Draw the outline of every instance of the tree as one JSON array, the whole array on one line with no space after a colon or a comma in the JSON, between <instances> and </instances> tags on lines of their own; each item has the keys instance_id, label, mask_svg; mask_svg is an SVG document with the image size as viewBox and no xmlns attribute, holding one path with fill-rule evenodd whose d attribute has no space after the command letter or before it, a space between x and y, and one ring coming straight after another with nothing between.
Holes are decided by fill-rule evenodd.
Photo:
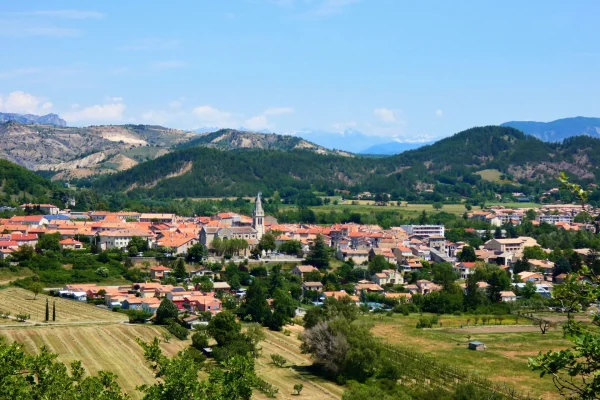
<instances>
[{"instance_id":1,"label":"tree","mask_svg":"<svg viewBox=\"0 0 600 400\"><path fill-rule=\"evenodd\" d=\"M271 358L273 363L274 364L278 367L283 367L287 362L287 360L282 356L278 354L271 354Z\"/></svg>"},{"instance_id":2,"label":"tree","mask_svg":"<svg viewBox=\"0 0 600 400\"><path fill-rule=\"evenodd\" d=\"M476 310L480 306L484 304L488 301L483 291L479 288L478 284L478 280L474 273L467 276L466 286L464 300L466 310Z\"/></svg>"},{"instance_id":3,"label":"tree","mask_svg":"<svg viewBox=\"0 0 600 400\"><path fill-rule=\"evenodd\" d=\"M301 384L295 384L293 388L294 392L298 397L303 389L303 384L299 383Z\"/></svg>"},{"instance_id":4,"label":"tree","mask_svg":"<svg viewBox=\"0 0 600 400\"><path fill-rule=\"evenodd\" d=\"M564 274L568 274L572 272L572 270L570 262L566 259L561 257L555 263L552 273L553 277L557 276L564 273Z\"/></svg>"},{"instance_id":5,"label":"tree","mask_svg":"<svg viewBox=\"0 0 600 400\"><path fill-rule=\"evenodd\" d=\"M271 313L271 311L267 302L267 291L266 284L261 280L255 279L249 287L245 297L245 302L242 308L242 314L251 316L252 320L261 324L265 323L268 319Z\"/></svg>"},{"instance_id":6,"label":"tree","mask_svg":"<svg viewBox=\"0 0 600 400\"><path fill-rule=\"evenodd\" d=\"M277 249L277 246L275 240L275 236L271 233L265 233L260 240L258 246L261 251L273 251Z\"/></svg>"},{"instance_id":7,"label":"tree","mask_svg":"<svg viewBox=\"0 0 600 400\"><path fill-rule=\"evenodd\" d=\"M148 242L147 240L141 237L136 236L132 236L130 240L127 245L128 250L134 247L136 248L138 252L143 252L148 250L149 249Z\"/></svg>"},{"instance_id":8,"label":"tree","mask_svg":"<svg viewBox=\"0 0 600 400\"><path fill-rule=\"evenodd\" d=\"M520 291L521 296L526 299L531 299L535 294L537 290L536 286L533 282L529 281L528 280L525 285Z\"/></svg>"},{"instance_id":9,"label":"tree","mask_svg":"<svg viewBox=\"0 0 600 400\"><path fill-rule=\"evenodd\" d=\"M470 246L464 246L458 256L459 261L464 262L474 262L478 259L477 258L474 248Z\"/></svg>"},{"instance_id":10,"label":"tree","mask_svg":"<svg viewBox=\"0 0 600 400\"><path fill-rule=\"evenodd\" d=\"M433 278L434 282L442 285L445 290L449 290L451 288L458 276L453 267L452 264L445 262L434 264L432 268Z\"/></svg>"},{"instance_id":11,"label":"tree","mask_svg":"<svg viewBox=\"0 0 600 400\"><path fill-rule=\"evenodd\" d=\"M525 247L523 253L524 256L528 259L545 260L548 258L548 254L539 246L533 246L531 247Z\"/></svg>"},{"instance_id":12,"label":"tree","mask_svg":"<svg viewBox=\"0 0 600 400\"><path fill-rule=\"evenodd\" d=\"M191 338L192 340L192 346L197 349L200 350L207 348L209 343L207 334L203 331L195 331Z\"/></svg>"},{"instance_id":13,"label":"tree","mask_svg":"<svg viewBox=\"0 0 600 400\"><path fill-rule=\"evenodd\" d=\"M45 234L40 237L36 246L38 248L42 250L54 251L56 252L60 251L60 243L59 245L60 237L60 233L56 233L54 234Z\"/></svg>"},{"instance_id":14,"label":"tree","mask_svg":"<svg viewBox=\"0 0 600 400\"><path fill-rule=\"evenodd\" d=\"M200 243L196 243L188 249L186 257L186 262L191 262L198 263L202 261L204 257L206 257L207 253L206 248Z\"/></svg>"},{"instance_id":15,"label":"tree","mask_svg":"<svg viewBox=\"0 0 600 400\"><path fill-rule=\"evenodd\" d=\"M500 227L496 227L494 233L494 238L497 239L501 239L503 237L502 230Z\"/></svg>"},{"instance_id":16,"label":"tree","mask_svg":"<svg viewBox=\"0 0 600 400\"><path fill-rule=\"evenodd\" d=\"M439 202L434 202L433 204L433 208L437 210L439 210L443 208L443 203Z\"/></svg>"},{"instance_id":17,"label":"tree","mask_svg":"<svg viewBox=\"0 0 600 400\"><path fill-rule=\"evenodd\" d=\"M271 330L279 331L286 324L295 316L296 304L288 292L279 288L275 290L273 298L273 305L274 311L268 318L268 325Z\"/></svg>"},{"instance_id":18,"label":"tree","mask_svg":"<svg viewBox=\"0 0 600 400\"><path fill-rule=\"evenodd\" d=\"M46 299L45 316L45 322L49 322L49 301L50 300Z\"/></svg>"},{"instance_id":19,"label":"tree","mask_svg":"<svg viewBox=\"0 0 600 400\"><path fill-rule=\"evenodd\" d=\"M241 334L241 325L236 320L235 315L228 311L224 311L217 314L209 323L207 329L207 333L216 340L219 346L223 346L239 338Z\"/></svg>"},{"instance_id":20,"label":"tree","mask_svg":"<svg viewBox=\"0 0 600 400\"><path fill-rule=\"evenodd\" d=\"M287 240L280 245L279 250L281 252L285 254L291 255L302 256L302 244L300 241L296 240Z\"/></svg>"},{"instance_id":21,"label":"tree","mask_svg":"<svg viewBox=\"0 0 600 400\"><path fill-rule=\"evenodd\" d=\"M38 281L34 281L29 287L29 290L34 293L34 299L36 299L37 295L41 292L42 292L44 288L42 284Z\"/></svg>"},{"instance_id":22,"label":"tree","mask_svg":"<svg viewBox=\"0 0 600 400\"><path fill-rule=\"evenodd\" d=\"M57 361L57 355L50 353L45 346L41 347L39 355L30 355L25 353L23 345L16 342L7 345L4 338L0 336L0 399L31 399L80 400L89 399L122 400L128 398L121 390L116 381L116 376L108 372L100 371L97 376L85 376L85 371L80 361L71 362L69 369L64 363Z\"/></svg>"},{"instance_id":23,"label":"tree","mask_svg":"<svg viewBox=\"0 0 600 400\"><path fill-rule=\"evenodd\" d=\"M511 286L510 278L507 273L507 272L501 269L497 268L491 273L490 277L487 282L489 285L487 289L489 299L493 302L499 302L501 299L500 292L503 291L509 290Z\"/></svg>"},{"instance_id":24,"label":"tree","mask_svg":"<svg viewBox=\"0 0 600 400\"><path fill-rule=\"evenodd\" d=\"M52 319L53 322L57 321L56 320L56 304L54 300L53 302Z\"/></svg>"},{"instance_id":25,"label":"tree","mask_svg":"<svg viewBox=\"0 0 600 400\"><path fill-rule=\"evenodd\" d=\"M155 324L163 325L167 324L178 317L179 311L176 305L172 301L165 297L161 302L156 312L155 319Z\"/></svg>"},{"instance_id":26,"label":"tree","mask_svg":"<svg viewBox=\"0 0 600 400\"><path fill-rule=\"evenodd\" d=\"M323 236L320 233L316 238L306 259L307 263L314 266L319 269L329 269L329 250L325 244Z\"/></svg>"},{"instance_id":27,"label":"tree","mask_svg":"<svg viewBox=\"0 0 600 400\"><path fill-rule=\"evenodd\" d=\"M389 269L391 265L387 262L386 258L382 255L376 255L369 261L368 270L370 276L374 275L374 274L382 272L385 269Z\"/></svg>"},{"instance_id":28,"label":"tree","mask_svg":"<svg viewBox=\"0 0 600 400\"><path fill-rule=\"evenodd\" d=\"M554 325L551 321L543 319L539 319L538 322L538 326L542 334L544 334L550 329L554 327Z\"/></svg>"},{"instance_id":29,"label":"tree","mask_svg":"<svg viewBox=\"0 0 600 400\"><path fill-rule=\"evenodd\" d=\"M520 259L516 261L513 267L513 272L515 275L521 272L528 271L530 271L531 267L531 265L530 265L527 257L524 256Z\"/></svg>"},{"instance_id":30,"label":"tree","mask_svg":"<svg viewBox=\"0 0 600 400\"><path fill-rule=\"evenodd\" d=\"M180 258L179 258L176 263L173 272L174 276L179 279L183 279L187 277L188 275L186 268L184 259Z\"/></svg>"}]
</instances>

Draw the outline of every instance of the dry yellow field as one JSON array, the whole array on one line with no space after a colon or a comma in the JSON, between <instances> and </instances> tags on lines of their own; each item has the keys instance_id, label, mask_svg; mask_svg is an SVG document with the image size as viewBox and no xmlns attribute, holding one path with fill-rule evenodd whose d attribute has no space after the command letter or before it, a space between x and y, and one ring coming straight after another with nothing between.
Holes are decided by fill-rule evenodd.
<instances>
[{"instance_id":1,"label":"dry yellow field","mask_svg":"<svg viewBox=\"0 0 600 400\"><path fill-rule=\"evenodd\" d=\"M39 293L35 299L32 292L19 288L8 288L0 290L0 310L10 312L12 316L21 313L26 313L31 315L30 322L43 322L45 318L46 299L49 299L50 309L50 319L52 316L52 303L56 301L56 323L94 323L119 322L128 320L127 316L123 314L108 311L89 304L68 299L47 296Z\"/></svg>"},{"instance_id":2,"label":"dry yellow field","mask_svg":"<svg viewBox=\"0 0 600 400\"><path fill-rule=\"evenodd\" d=\"M263 349L256 363L256 370L258 375L279 389L278 399L295 399L299 397L293 395L293 386L300 383L304 386L300 396L307 399L328 400L339 400L342 396L344 388L332 382L316 377L306 370L312 363L309 356L300 352L300 342L297 338L297 333L303 329L299 326L287 326L292 332L291 336L286 336L282 333L265 330L266 339L258 345ZM278 354L289 360L285 367L281 368L274 365L271 360L271 354ZM267 397L256 391L254 397L258 399L266 399Z\"/></svg>"},{"instance_id":3,"label":"dry yellow field","mask_svg":"<svg viewBox=\"0 0 600 400\"><path fill-rule=\"evenodd\" d=\"M136 391L136 387L143 384L150 384L155 381L153 372L148 366L144 359L142 349L135 340L136 336L148 342L163 332L162 328L153 326L121 324L95 326L43 326L20 328L0 328L0 335L7 337L11 341L16 341L25 345L28 352L35 353L44 345L52 352L59 355L59 360L68 363L76 360L80 360L88 373L95 374L101 370L109 371L118 375L118 381L122 388L134 398L141 398L140 393ZM189 342L173 340L161 345L165 354L172 356L187 346Z\"/></svg>"}]
</instances>

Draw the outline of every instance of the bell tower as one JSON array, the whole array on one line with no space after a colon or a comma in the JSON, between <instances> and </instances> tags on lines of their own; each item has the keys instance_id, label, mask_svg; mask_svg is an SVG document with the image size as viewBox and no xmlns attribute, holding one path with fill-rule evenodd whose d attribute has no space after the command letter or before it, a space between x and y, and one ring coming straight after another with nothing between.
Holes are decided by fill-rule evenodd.
<instances>
[{"instance_id":1,"label":"bell tower","mask_svg":"<svg viewBox=\"0 0 600 400\"><path fill-rule=\"evenodd\" d=\"M263 193L259 192L256 198L254 211L253 214L253 221L252 226L257 232L257 237L260 241L265 232L264 223L264 211L262 207L262 203L261 198L262 194Z\"/></svg>"}]
</instances>

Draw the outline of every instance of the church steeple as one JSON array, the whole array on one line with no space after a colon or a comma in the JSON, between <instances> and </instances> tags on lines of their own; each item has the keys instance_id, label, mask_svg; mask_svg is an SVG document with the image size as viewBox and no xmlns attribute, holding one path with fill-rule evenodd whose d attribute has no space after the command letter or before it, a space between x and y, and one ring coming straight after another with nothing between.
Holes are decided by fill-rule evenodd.
<instances>
[{"instance_id":1,"label":"church steeple","mask_svg":"<svg viewBox=\"0 0 600 400\"><path fill-rule=\"evenodd\" d=\"M262 207L262 203L261 198L262 193L260 191L256 198L254 211L253 214L253 227L257 232L257 237L260 241L265 231L264 226L264 211Z\"/></svg>"}]
</instances>

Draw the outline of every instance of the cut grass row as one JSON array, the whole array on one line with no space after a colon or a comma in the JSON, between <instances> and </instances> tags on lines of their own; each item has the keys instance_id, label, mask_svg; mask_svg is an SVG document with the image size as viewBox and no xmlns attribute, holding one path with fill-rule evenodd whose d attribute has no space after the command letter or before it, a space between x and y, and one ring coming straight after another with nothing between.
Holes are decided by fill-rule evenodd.
<instances>
[{"instance_id":1,"label":"cut grass row","mask_svg":"<svg viewBox=\"0 0 600 400\"><path fill-rule=\"evenodd\" d=\"M43 322L45 318L46 300L48 298L50 309L50 317L52 313L52 304L56 301L56 323L62 323L79 322L83 323L88 322L92 323L96 322L117 322L126 321L127 317L123 314L107 311L85 303L67 299L52 297L42 294L38 294L35 298L33 293L24 289L12 287L0 290L0 310L11 313L12 317L20 313L30 314L30 322Z\"/></svg>"}]
</instances>

